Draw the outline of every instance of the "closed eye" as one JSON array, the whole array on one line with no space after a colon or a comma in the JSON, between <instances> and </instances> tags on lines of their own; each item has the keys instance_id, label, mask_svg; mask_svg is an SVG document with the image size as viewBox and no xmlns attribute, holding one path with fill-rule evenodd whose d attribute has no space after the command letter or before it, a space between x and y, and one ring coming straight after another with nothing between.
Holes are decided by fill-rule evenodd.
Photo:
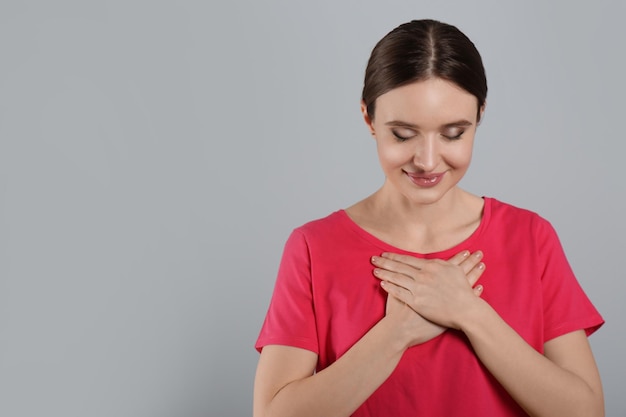
<instances>
[{"instance_id":1,"label":"closed eye","mask_svg":"<svg viewBox=\"0 0 626 417\"><path fill-rule=\"evenodd\" d=\"M450 132L442 133L442 136L449 140L456 140L460 139L463 134L465 131L466 130L462 130L457 133L458 132Z\"/></svg>"},{"instance_id":2,"label":"closed eye","mask_svg":"<svg viewBox=\"0 0 626 417\"><path fill-rule=\"evenodd\" d=\"M397 140L401 142L403 142L410 139L416 135L413 132L409 131L403 131L401 134L398 130L392 129L392 133Z\"/></svg>"}]
</instances>

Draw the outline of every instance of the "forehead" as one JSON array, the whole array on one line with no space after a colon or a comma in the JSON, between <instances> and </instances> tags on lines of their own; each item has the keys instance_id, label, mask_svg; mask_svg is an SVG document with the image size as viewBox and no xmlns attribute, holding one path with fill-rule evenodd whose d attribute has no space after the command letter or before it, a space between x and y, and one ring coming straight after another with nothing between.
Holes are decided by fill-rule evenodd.
<instances>
[{"instance_id":1,"label":"forehead","mask_svg":"<svg viewBox=\"0 0 626 417\"><path fill-rule=\"evenodd\" d=\"M438 78L434 78L412 83L393 89L377 98L376 103L376 118L381 121L400 120L421 125L427 123L439 123L444 124L452 120L463 118L467 120L474 121L477 115L478 105L476 97L451 82Z\"/></svg>"}]
</instances>

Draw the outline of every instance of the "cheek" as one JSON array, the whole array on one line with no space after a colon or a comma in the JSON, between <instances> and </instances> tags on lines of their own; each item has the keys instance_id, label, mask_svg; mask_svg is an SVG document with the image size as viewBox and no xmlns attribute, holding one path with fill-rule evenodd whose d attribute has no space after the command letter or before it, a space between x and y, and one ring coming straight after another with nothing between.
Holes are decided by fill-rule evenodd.
<instances>
[{"instance_id":1,"label":"cheek","mask_svg":"<svg viewBox=\"0 0 626 417\"><path fill-rule=\"evenodd\" d=\"M387 146L379 144L377 148L378 155L381 166L385 169L385 167L390 168L400 166L405 164L412 159L413 156L408 147L400 146Z\"/></svg>"},{"instance_id":2,"label":"cheek","mask_svg":"<svg viewBox=\"0 0 626 417\"><path fill-rule=\"evenodd\" d=\"M471 146L461 146L455 149L448 154L448 162L449 164L459 168L467 168L471 162L472 156L473 147Z\"/></svg>"},{"instance_id":3,"label":"cheek","mask_svg":"<svg viewBox=\"0 0 626 417\"><path fill-rule=\"evenodd\" d=\"M467 168L472 160L472 152L474 149L474 143L473 138L462 142L457 142L451 147L446 150L446 158L449 165L456 167L460 169Z\"/></svg>"}]
</instances>

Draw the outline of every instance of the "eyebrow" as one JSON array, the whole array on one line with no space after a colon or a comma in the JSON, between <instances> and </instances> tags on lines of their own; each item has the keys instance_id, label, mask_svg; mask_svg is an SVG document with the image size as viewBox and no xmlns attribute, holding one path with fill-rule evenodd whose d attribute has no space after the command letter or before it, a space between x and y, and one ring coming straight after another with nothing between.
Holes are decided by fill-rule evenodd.
<instances>
[{"instance_id":1,"label":"eyebrow","mask_svg":"<svg viewBox=\"0 0 626 417\"><path fill-rule=\"evenodd\" d=\"M419 129L419 126L414 124L398 120L393 120L386 123L384 125L395 127L403 127L415 129ZM444 124L444 125L440 126L444 128L457 127L465 127L473 125L473 123L465 119L461 119L456 121Z\"/></svg>"}]
</instances>

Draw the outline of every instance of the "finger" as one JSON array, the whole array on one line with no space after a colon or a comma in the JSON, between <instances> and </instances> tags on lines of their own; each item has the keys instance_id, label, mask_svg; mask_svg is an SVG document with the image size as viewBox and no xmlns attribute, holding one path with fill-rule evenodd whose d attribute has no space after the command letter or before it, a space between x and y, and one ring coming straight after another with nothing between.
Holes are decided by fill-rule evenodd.
<instances>
[{"instance_id":1,"label":"finger","mask_svg":"<svg viewBox=\"0 0 626 417\"><path fill-rule=\"evenodd\" d=\"M469 256L471 251L465 250L458 253L449 259L448 262L449 262L457 266L461 265L462 262L467 259L468 255Z\"/></svg>"},{"instance_id":2,"label":"finger","mask_svg":"<svg viewBox=\"0 0 626 417\"><path fill-rule=\"evenodd\" d=\"M404 274L398 273L391 271L379 268L375 268L373 272L375 277L379 279L384 282L388 282L396 286L401 287L405 289L410 293L411 284L415 284L414 283L413 279Z\"/></svg>"},{"instance_id":3,"label":"finger","mask_svg":"<svg viewBox=\"0 0 626 417\"><path fill-rule=\"evenodd\" d=\"M399 254L395 253L383 253L381 256L382 258L387 259L408 265L418 269L422 269L425 264L428 260L408 255Z\"/></svg>"},{"instance_id":4,"label":"finger","mask_svg":"<svg viewBox=\"0 0 626 417\"><path fill-rule=\"evenodd\" d=\"M412 295L407 289L388 281L381 281L381 287L390 295L397 299L406 304L411 299Z\"/></svg>"},{"instance_id":5,"label":"finger","mask_svg":"<svg viewBox=\"0 0 626 417\"><path fill-rule=\"evenodd\" d=\"M469 284L473 287L482 275L486 268L485 264L481 262L480 262L470 271L466 274Z\"/></svg>"},{"instance_id":6,"label":"finger","mask_svg":"<svg viewBox=\"0 0 626 417\"><path fill-rule=\"evenodd\" d=\"M378 268L406 275L412 278L418 270L418 269L410 265L389 258L373 256L371 259L372 264Z\"/></svg>"},{"instance_id":7,"label":"finger","mask_svg":"<svg viewBox=\"0 0 626 417\"><path fill-rule=\"evenodd\" d=\"M467 275L472 270L479 264L483 257L483 253L479 250L466 257L459 265L463 271Z\"/></svg>"},{"instance_id":8,"label":"finger","mask_svg":"<svg viewBox=\"0 0 626 417\"><path fill-rule=\"evenodd\" d=\"M480 297L484 290L484 287L481 285L477 285L473 290L475 295L479 297Z\"/></svg>"}]
</instances>

